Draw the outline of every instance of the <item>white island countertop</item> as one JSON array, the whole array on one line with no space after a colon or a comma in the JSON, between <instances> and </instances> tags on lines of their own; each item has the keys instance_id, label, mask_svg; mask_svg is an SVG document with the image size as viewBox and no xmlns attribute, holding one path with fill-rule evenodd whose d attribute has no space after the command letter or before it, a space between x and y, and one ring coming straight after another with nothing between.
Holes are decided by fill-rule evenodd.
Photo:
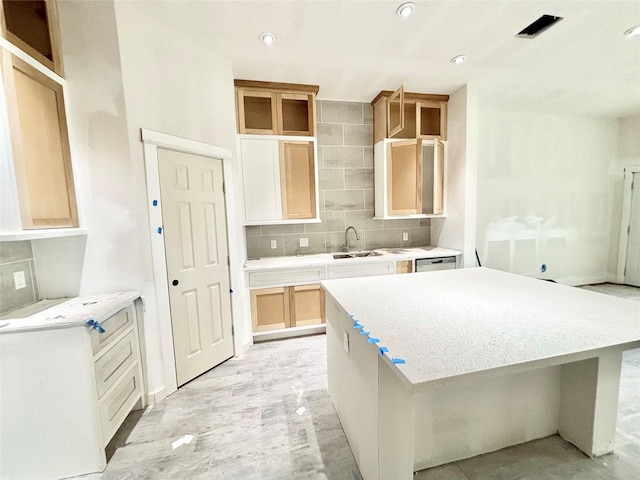
<instances>
[{"instance_id":1,"label":"white island countertop","mask_svg":"<svg viewBox=\"0 0 640 480\"><path fill-rule=\"evenodd\" d=\"M327 293L362 325L369 336L380 340L376 347L387 347L386 359L412 389L474 376L506 374L533 368L556 365L593 357L609 349L623 350L640 347L640 303L559 284L485 268L470 268L411 274L329 280L321 282ZM391 364L394 357L407 363Z\"/></svg>"},{"instance_id":2,"label":"white island countertop","mask_svg":"<svg viewBox=\"0 0 640 480\"><path fill-rule=\"evenodd\" d=\"M378 255L364 257L341 259L334 259L332 253L306 255L292 256L266 257L255 259L248 259L245 263L244 267L245 271L253 271L269 269L292 268L311 266L321 266L340 265L364 263L371 263L383 261L392 261L413 260L417 258L434 258L443 257L460 256L461 252L458 250L432 246L423 246L425 247L388 248L371 250ZM348 253L359 253L355 250ZM344 252L334 252L340 254Z\"/></svg>"},{"instance_id":3,"label":"white island countertop","mask_svg":"<svg viewBox=\"0 0 640 480\"><path fill-rule=\"evenodd\" d=\"M86 321L91 319L99 322L109 317L128 305L140 296L139 292L133 291L111 293L80 296L68 299L44 300L6 314L0 317L0 334L59 328L65 328L84 325Z\"/></svg>"}]
</instances>

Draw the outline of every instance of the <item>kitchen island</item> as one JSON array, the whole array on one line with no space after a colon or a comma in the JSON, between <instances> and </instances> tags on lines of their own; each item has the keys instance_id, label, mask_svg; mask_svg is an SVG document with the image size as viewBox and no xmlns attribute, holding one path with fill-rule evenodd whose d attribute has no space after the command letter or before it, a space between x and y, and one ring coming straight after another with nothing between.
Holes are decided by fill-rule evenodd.
<instances>
[{"instance_id":1,"label":"kitchen island","mask_svg":"<svg viewBox=\"0 0 640 480\"><path fill-rule=\"evenodd\" d=\"M381 479L411 479L413 472L558 433L591 457L611 452L614 438L622 351L640 346L640 305L635 302L544 281L483 268L474 268L403 275L322 281L326 294L328 377L329 391L364 480Z\"/></svg>"}]
</instances>

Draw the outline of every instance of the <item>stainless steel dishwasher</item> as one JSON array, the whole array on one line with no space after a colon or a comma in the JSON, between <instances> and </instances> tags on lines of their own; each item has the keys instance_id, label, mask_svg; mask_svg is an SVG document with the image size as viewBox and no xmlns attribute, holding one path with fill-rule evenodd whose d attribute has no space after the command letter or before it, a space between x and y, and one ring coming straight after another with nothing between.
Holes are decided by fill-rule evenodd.
<instances>
[{"instance_id":1,"label":"stainless steel dishwasher","mask_svg":"<svg viewBox=\"0 0 640 480\"><path fill-rule=\"evenodd\" d=\"M449 257L423 258L416 259L414 272L422 272L439 270L454 269L456 268L456 259L454 255Z\"/></svg>"}]
</instances>

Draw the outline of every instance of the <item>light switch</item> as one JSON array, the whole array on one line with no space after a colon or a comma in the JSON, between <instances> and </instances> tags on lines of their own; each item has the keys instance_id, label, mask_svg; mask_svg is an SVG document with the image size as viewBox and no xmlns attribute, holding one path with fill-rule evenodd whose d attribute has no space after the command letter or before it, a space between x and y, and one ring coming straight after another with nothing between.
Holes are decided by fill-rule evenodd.
<instances>
[{"instance_id":1,"label":"light switch","mask_svg":"<svg viewBox=\"0 0 640 480\"><path fill-rule=\"evenodd\" d=\"M346 329L343 333L343 346L346 353L349 353L349 334L347 330Z\"/></svg>"},{"instance_id":2,"label":"light switch","mask_svg":"<svg viewBox=\"0 0 640 480\"><path fill-rule=\"evenodd\" d=\"M13 273L14 277L14 281L15 287L16 290L24 288L26 288L26 284L25 275L24 271L17 271Z\"/></svg>"},{"instance_id":3,"label":"light switch","mask_svg":"<svg viewBox=\"0 0 640 480\"><path fill-rule=\"evenodd\" d=\"M402 241L408 241L409 237L408 232L403 232L402 235Z\"/></svg>"},{"instance_id":4,"label":"light switch","mask_svg":"<svg viewBox=\"0 0 640 480\"><path fill-rule=\"evenodd\" d=\"M302 247L308 247L309 245L308 238L300 238L299 241L299 246Z\"/></svg>"},{"instance_id":5,"label":"light switch","mask_svg":"<svg viewBox=\"0 0 640 480\"><path fill-rule=\"evenodd\" d=\"M277 247L277 240L271 240L271 249L276 249Z\"/></svg>"}]
</instances>

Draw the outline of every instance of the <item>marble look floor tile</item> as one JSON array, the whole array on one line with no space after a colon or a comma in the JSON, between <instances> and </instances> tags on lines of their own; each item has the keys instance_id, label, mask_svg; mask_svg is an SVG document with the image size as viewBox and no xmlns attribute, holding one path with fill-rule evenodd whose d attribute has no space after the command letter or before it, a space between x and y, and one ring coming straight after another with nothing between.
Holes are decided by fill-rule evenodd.
<instances>
[{"instance_id":1,"label":"marble look floor tile","mask_svg":"<svg viewBox=\"0 0 640 480\"><path fill-rule=\"evenodd\" d=\"M327 389L326 364L326 336L317 335L257 344L244 354L227 361L180 388L178 392L143 411L131 413L109 446L111 455L104 473L77 477L86 480L362 480ZM635 480L640 478L640 348L623 353L617 435L615 441L615 453L591 460L570 444L555 436L419 472L414 476L415 480L464 480L487 479L512 480ZM605 284L593 289L634 299L640 300L640 290ZM194 435L192 442L172 450L171 443L185 434Z\"/></svg>"}]
</instances>

